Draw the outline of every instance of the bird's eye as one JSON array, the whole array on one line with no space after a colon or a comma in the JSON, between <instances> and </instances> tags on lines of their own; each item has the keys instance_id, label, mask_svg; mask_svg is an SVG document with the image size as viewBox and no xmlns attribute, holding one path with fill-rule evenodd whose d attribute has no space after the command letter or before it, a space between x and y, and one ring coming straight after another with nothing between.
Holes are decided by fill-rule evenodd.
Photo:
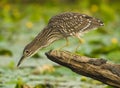
<instances>
[{"instance_id":1,"label":"bird's eye","mask_svg":"<svg viewBox=\"0 0 120 88\"><path fill-rule=\"evenodd\" d=\"M29 53L29 51L27 50L24 52Z\"/></svg>"}]
</instances>

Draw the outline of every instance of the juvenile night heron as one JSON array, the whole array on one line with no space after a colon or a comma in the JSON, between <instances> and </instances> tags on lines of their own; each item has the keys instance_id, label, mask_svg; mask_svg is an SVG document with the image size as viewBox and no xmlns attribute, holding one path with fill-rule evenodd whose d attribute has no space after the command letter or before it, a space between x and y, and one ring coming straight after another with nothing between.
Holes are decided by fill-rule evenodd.
<instances>
[{"instance_id":1,"label":"juvenile night heron","mask_svg":"<svg viewBox=\"0 0 120 88\"><path fill-rule=\"evenodd\" d=\"M23 60L27 57L29 57L35 54L38 50L44 48L42 47L46 47L53 42L59 39L64 38L66 39L71 36L74 36L80 39L81 40L80 38L81 34L82 34L88 31L98 27L103 26L103 22L100 20L96 18L83 14L78 13L66 12L68 13L63 13L52 17L49 21L48 25L35 37L33 41L28 44L24 49L23 54L17 66L19 66Z\"/></svg>"}]
</instances>

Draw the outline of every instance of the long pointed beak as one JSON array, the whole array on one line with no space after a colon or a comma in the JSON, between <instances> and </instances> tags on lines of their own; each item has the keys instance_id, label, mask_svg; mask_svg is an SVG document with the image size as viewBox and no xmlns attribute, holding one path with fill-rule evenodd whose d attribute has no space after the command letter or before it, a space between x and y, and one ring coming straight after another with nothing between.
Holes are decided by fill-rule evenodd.
<instances>
[{"instance_id":1,"label":"long pointed beak","mask_svg":"<svg viewBox=\"0 0 120 88\"><path fill-rule=\"evenodd\" d=\"M22 56L17 65L17 67L19 67L21 63L22 63L25 58L26 57Z\"/></svg>"}]
</instances>

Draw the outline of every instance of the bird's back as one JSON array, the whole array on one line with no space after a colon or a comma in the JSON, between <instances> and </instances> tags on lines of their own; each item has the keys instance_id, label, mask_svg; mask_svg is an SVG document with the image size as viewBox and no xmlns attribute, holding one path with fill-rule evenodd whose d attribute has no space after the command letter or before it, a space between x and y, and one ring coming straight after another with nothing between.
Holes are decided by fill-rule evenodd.
<instances>
[{"instance_id":1,"label":"bird's back","mask_svg":"<svg viewBox=\"0 0 120 88\"><path fill-rule=\"evenodd\" d=\"M63 33L63 36L71 36L71 35L73 36L77 33L81 33L85 32L94 28L96 28L100 26L103 26L103 22L100 20L96 18L92 17L89 16L84 14L76 13L66 12L68 13L63 13L55 16L50 19L48 25L49 26L53 27L52 28L57 30L61 32L62 35Z\"/></svg>"}]
</instances>

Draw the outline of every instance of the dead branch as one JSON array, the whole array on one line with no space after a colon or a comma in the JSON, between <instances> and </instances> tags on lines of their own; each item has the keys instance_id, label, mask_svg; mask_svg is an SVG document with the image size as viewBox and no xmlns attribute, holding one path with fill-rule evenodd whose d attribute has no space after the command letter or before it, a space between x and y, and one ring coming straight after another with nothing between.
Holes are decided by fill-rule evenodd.
<instances>
[{"instance_id":1,"label":"dead branch","mask_svg":"<svg viewBox=\"0 0 120 88\"><path fill-rule=\"evenodd\" d=\"M64 51L52 50L54 51L50 51L46 53L46 55L48 58L49 59L59 64L71 69L73 71L81 75L82 75L93 78L94 79L102 82L111 86L115 87L120 88L120 65L116 64L114 64L110 63L103 59L97 58L91 58L84 56L82 56L68 52L69 51Z\"/></svg>"}]
</instances>

